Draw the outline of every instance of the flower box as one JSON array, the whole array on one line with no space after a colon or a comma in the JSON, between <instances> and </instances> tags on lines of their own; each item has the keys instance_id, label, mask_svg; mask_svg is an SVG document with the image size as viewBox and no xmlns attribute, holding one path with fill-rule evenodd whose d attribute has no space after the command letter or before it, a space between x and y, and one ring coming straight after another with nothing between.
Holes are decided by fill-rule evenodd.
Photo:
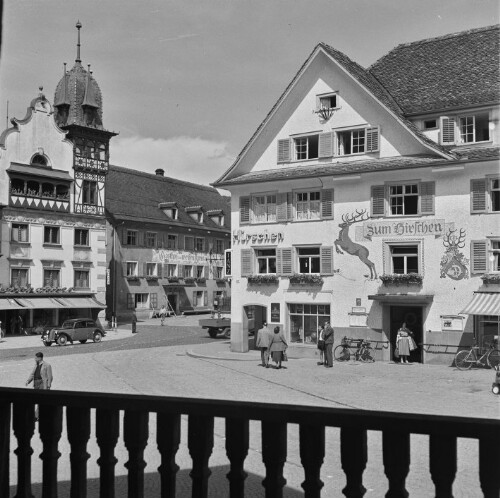
<instances>
[{"instance_id":1,"label":"flower box","mask_svg":"<svg viewBox=\"0 0 500 498\"><path fill-rule=\"evenodd\" d=\"M187 284L194 284L195 282L195 278L191 277L185 277L184 279L184 283Z\"/></svg>"},{"instance_id":2,"label":"flower box","mask_svg":"<svg viewBox=\"0 0 500 498\"><path fill-rule=\"evenodd\" d=\"M408 274L384 274L380 276L380 280L386 285L394 284L397 285L421 285L424 277L420 274L414 273L410 273Z\"/></svg>"},{"instance_id":3,"label":"flower box","mask_svg":"<svg viewBox=\"0 0 500 498\"><path fill-rule=\"evenodd\" d=\"M179 277L174 276L171 276L167 277L167 278L170 284L171 283L176 283L180 281Z\"/></svg>"},{"instance_id":4,"label":"flower box","mask_svg":"<svg viewBox=\"0 0 500 498\"><path fill-rule=\"evenodd\" d=\"M129 281L134 281L139 280L139 277L134 275L125 276L127 277L125 278Z\"/></svg>"},{"instance_id":5,"label":"flower box","mask_svg":"<svg viewBox=\"0 0 500 498\"><path fill-rule=\"evenodd\" d=\"M206 283L206 278L204 277L198 277L197 276L196 281L198 284L202 284Z\"/></svg>"},{"instance_id":6,"label":"flower box","mask_svg":"<svg viewBox=\"0 0 500 498\"><path fill-rule=\"evenodd\" d=\"M153 275L148 275L145 277L146 281L158 281L158 278L160 277Z\"/></svg>"},{"instance_id":7,"label":"flower box","mask_svg":"<svg viewBox=\"0 0 500 498\"><path fill-rule=\"evenodd\" d=\"M480 278L482 279L484 284L500 284L500 273L485 273L487 274L483 274Z\"/></svg>"},{"instance_id":8,"label":"flower box","mask_svg":"<svg viewBox=\"0 0 500 498\"><path fill-rule=\"evenodd\" d=\"M227 279L223 278L216 278L215 280L217 284L225 284L229 281Z\"/></svg>"},{"instance_id":9,"label":"flower box","mask_svg":"<svg viewBox=\"0 0 500 498\"><path fill-rule=\"evenodd\" d=\"M248 283L251 284L261 285L262 284L270 284L270 285L279 283L278 282L278 278L276 275L268 274L260 274L256 275L251 275L247 277Z\"/></svg>"},{"instance_id":10,"label":"flower box","mask_svg":"<svg viewBox=\"0 0 500 498\"><path fill-rule=\"evenodd\" d=\"M295 285L321 285L324 283L323 279L320 275L310 274L294 274L289 277L290 284Z\"/></svg>"}]
</instances>

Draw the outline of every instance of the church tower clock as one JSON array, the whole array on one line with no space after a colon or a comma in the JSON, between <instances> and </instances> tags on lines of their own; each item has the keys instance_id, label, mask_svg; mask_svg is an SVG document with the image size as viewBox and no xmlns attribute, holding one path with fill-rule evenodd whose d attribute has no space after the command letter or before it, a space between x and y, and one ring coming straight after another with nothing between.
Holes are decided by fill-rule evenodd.
<instances>
[{"instance_id":1,"label":"church tower clock","mask_svg":"<svg viewBox=\"0 0 500 498\"><path fill-rule=\"evenodd\" d=\"M118 134L104 129L102 119L102 95L99 87L90 69L90 64L85 70L81 63L80 52L80 30L82 26L78 20L76 27L78 31L77 54L74 66L68 72L64 63L64 73L56 88L54 100L55 120L58 126L67 132L67 137L73 144L74 192L74 200L73 213L104 217L105 211L105 190L106 178L109 166L109 143L111 138Z\"/></svg>"}]
</instances>

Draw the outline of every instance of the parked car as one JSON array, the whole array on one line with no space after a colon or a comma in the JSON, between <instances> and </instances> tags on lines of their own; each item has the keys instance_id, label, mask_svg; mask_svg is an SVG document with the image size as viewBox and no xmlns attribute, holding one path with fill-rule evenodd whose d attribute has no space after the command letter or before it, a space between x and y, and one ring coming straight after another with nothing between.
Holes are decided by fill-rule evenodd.
<instances>
[{"instance_id":1,"label":"parked car","mask_svg":"<svg viewBox=\"0 0 500 498\"><path fill-rule=\"evenodd\" d=\"M72 343L78 341L83 344L87 342L90 339L96 343L100 342L105 335L103 328L92 319L88 318L79 318L75 319L66 320L61 326L52 328L44 332L42 336L42 341L45 346L50 346L55 342L61 346L66 345L68 341Z\"/></svg>"}]
</instances>

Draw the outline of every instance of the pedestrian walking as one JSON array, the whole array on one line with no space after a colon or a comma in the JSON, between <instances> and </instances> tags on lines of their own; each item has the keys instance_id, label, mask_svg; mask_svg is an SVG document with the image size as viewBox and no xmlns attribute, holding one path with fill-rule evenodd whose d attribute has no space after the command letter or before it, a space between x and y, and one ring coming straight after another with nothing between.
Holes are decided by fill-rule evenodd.
<instances>
[{"instance_id":1,"label":"pedestrian walking","mask_svg":"<svg viewBox=\"0 0 500 498\"><path fill-rule=\"evenodd\" d=\"M400 359L400 363L405 364L409 364L408 358L410 351L413 346L410 341L410 336L404 322L399 330L398 329L396 340L396 346Z\"/></svg>"},{"instance_id":2,"label":"pedestrian walking","mask_svg":"<svg viewBox=\"0 0 500 498\"><path fill-rule=\"evenodd\" d=\"M276 364L276 368L281 369L282 367L282 361L286 361L286 350L288 346L285 338L283 334L280 330L279 326L274 327L274 333L270 345L269 350L271 354L272 359Z\"/></svg>"},{"instance_id":3,"label":"pedestrian walking","mask_svg":"<svg viewBox=\"0 0 500 498\"><path fill-rule=\"evenodd\" d=\"M324 362L324 366L327 368L333 367L333 351L334 335L334 331L331 326L329 321L324 322L324 330L323 334L325 345Z\"/></svg>"},{"instance_id":4,"label":"pedestrian walking","mask_svg":"<svg viewBox=\"0 0 500 498\"><path fill-rule=\"evenodd\" d=\"M165 305L163 304L159 312L160 317L161 321L161 324L163 327L164 323L164 322L167 312Z\"/></svg>"},{"instance_id":5,"label":"pedestrian walking","mask_svg":"<svg viewBox=\"0 0 500 498\"><path fill-rule=\"evenodd\" d=\"M35 365L27 380L25 385L28 386L32 381L34 385L34 389L41 390L50 390L52 384L53 378L51 365L43 360L43 352L37 352L35 355ZM38 406L35 409L35 419L37 422L39 415L39 411Z\"/></svg>"},{"instance_id":6,"label":"pedestrian walking","mask_svg":"<svg viewBox=\"0 0 500 498\"><path fill-rule=\"evenodd\" d=\"M135 313L134 313L131 320L132 330L132 334L135 334L137 331L137 317Z\"/></svg>"},{"instance_id":7,"label":"pedestrian walking","mask_svg":"<svg viewBox=\"0 0 500 498\"><path fill-rule=\"evenodd\" d=\"M325 357L325 353L324 355L325 350L324 331L324 327L325 326L321 325L319 326L317 338L318 337L317 347L319 351L320 359L320 361L316 364L320 365L324 365Z\"/></svg>"},{"instance_id":8,"label":"pedestrian walking","mask_svg":"<svg viewBox=\"0 0 500 498\"><path fill-rule=\"evenodd\" d=\"M268 326L267 322L263 322L262 327L258 330L257 334L256 343L256 347L260 349L261 355L261 366L268 368L269 366L269 350L271 339L268 329Z\"/></svg>"}]
</instances>

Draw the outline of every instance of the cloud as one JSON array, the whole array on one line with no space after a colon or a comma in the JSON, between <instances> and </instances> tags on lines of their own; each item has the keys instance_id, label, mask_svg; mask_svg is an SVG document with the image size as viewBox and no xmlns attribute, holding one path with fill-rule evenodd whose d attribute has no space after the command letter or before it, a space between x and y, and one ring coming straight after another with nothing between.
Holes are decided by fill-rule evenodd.
<instances>
[{"instance_id":1,"label":"cloud","mask_svg":"<svg viewBox=\"0 0 500 498\"><path fill-rule=\"evenodd\" d=\"M173 37L165 38L161 38L158 40L159 42L176 41L183 39L195 37L199 36L199 34L193 34L186 34L178 35Z\"/></svg>"},{"instance_id":2,"label":"cloud","mask_svg":"<svg viewBox=\"0 0 500 498\"><path fill-rule=\"evenodd\" d=\"M163 168L166 176L206 185L218 179L229 167L235 158L227 152L228 143L212 141L206 139L183 136L161 139L146 138L137 136L129 137L118 137L112 139L110 143L110 160L112 164L154 174L156 169Z\"/></svg>"}]
</instances>

